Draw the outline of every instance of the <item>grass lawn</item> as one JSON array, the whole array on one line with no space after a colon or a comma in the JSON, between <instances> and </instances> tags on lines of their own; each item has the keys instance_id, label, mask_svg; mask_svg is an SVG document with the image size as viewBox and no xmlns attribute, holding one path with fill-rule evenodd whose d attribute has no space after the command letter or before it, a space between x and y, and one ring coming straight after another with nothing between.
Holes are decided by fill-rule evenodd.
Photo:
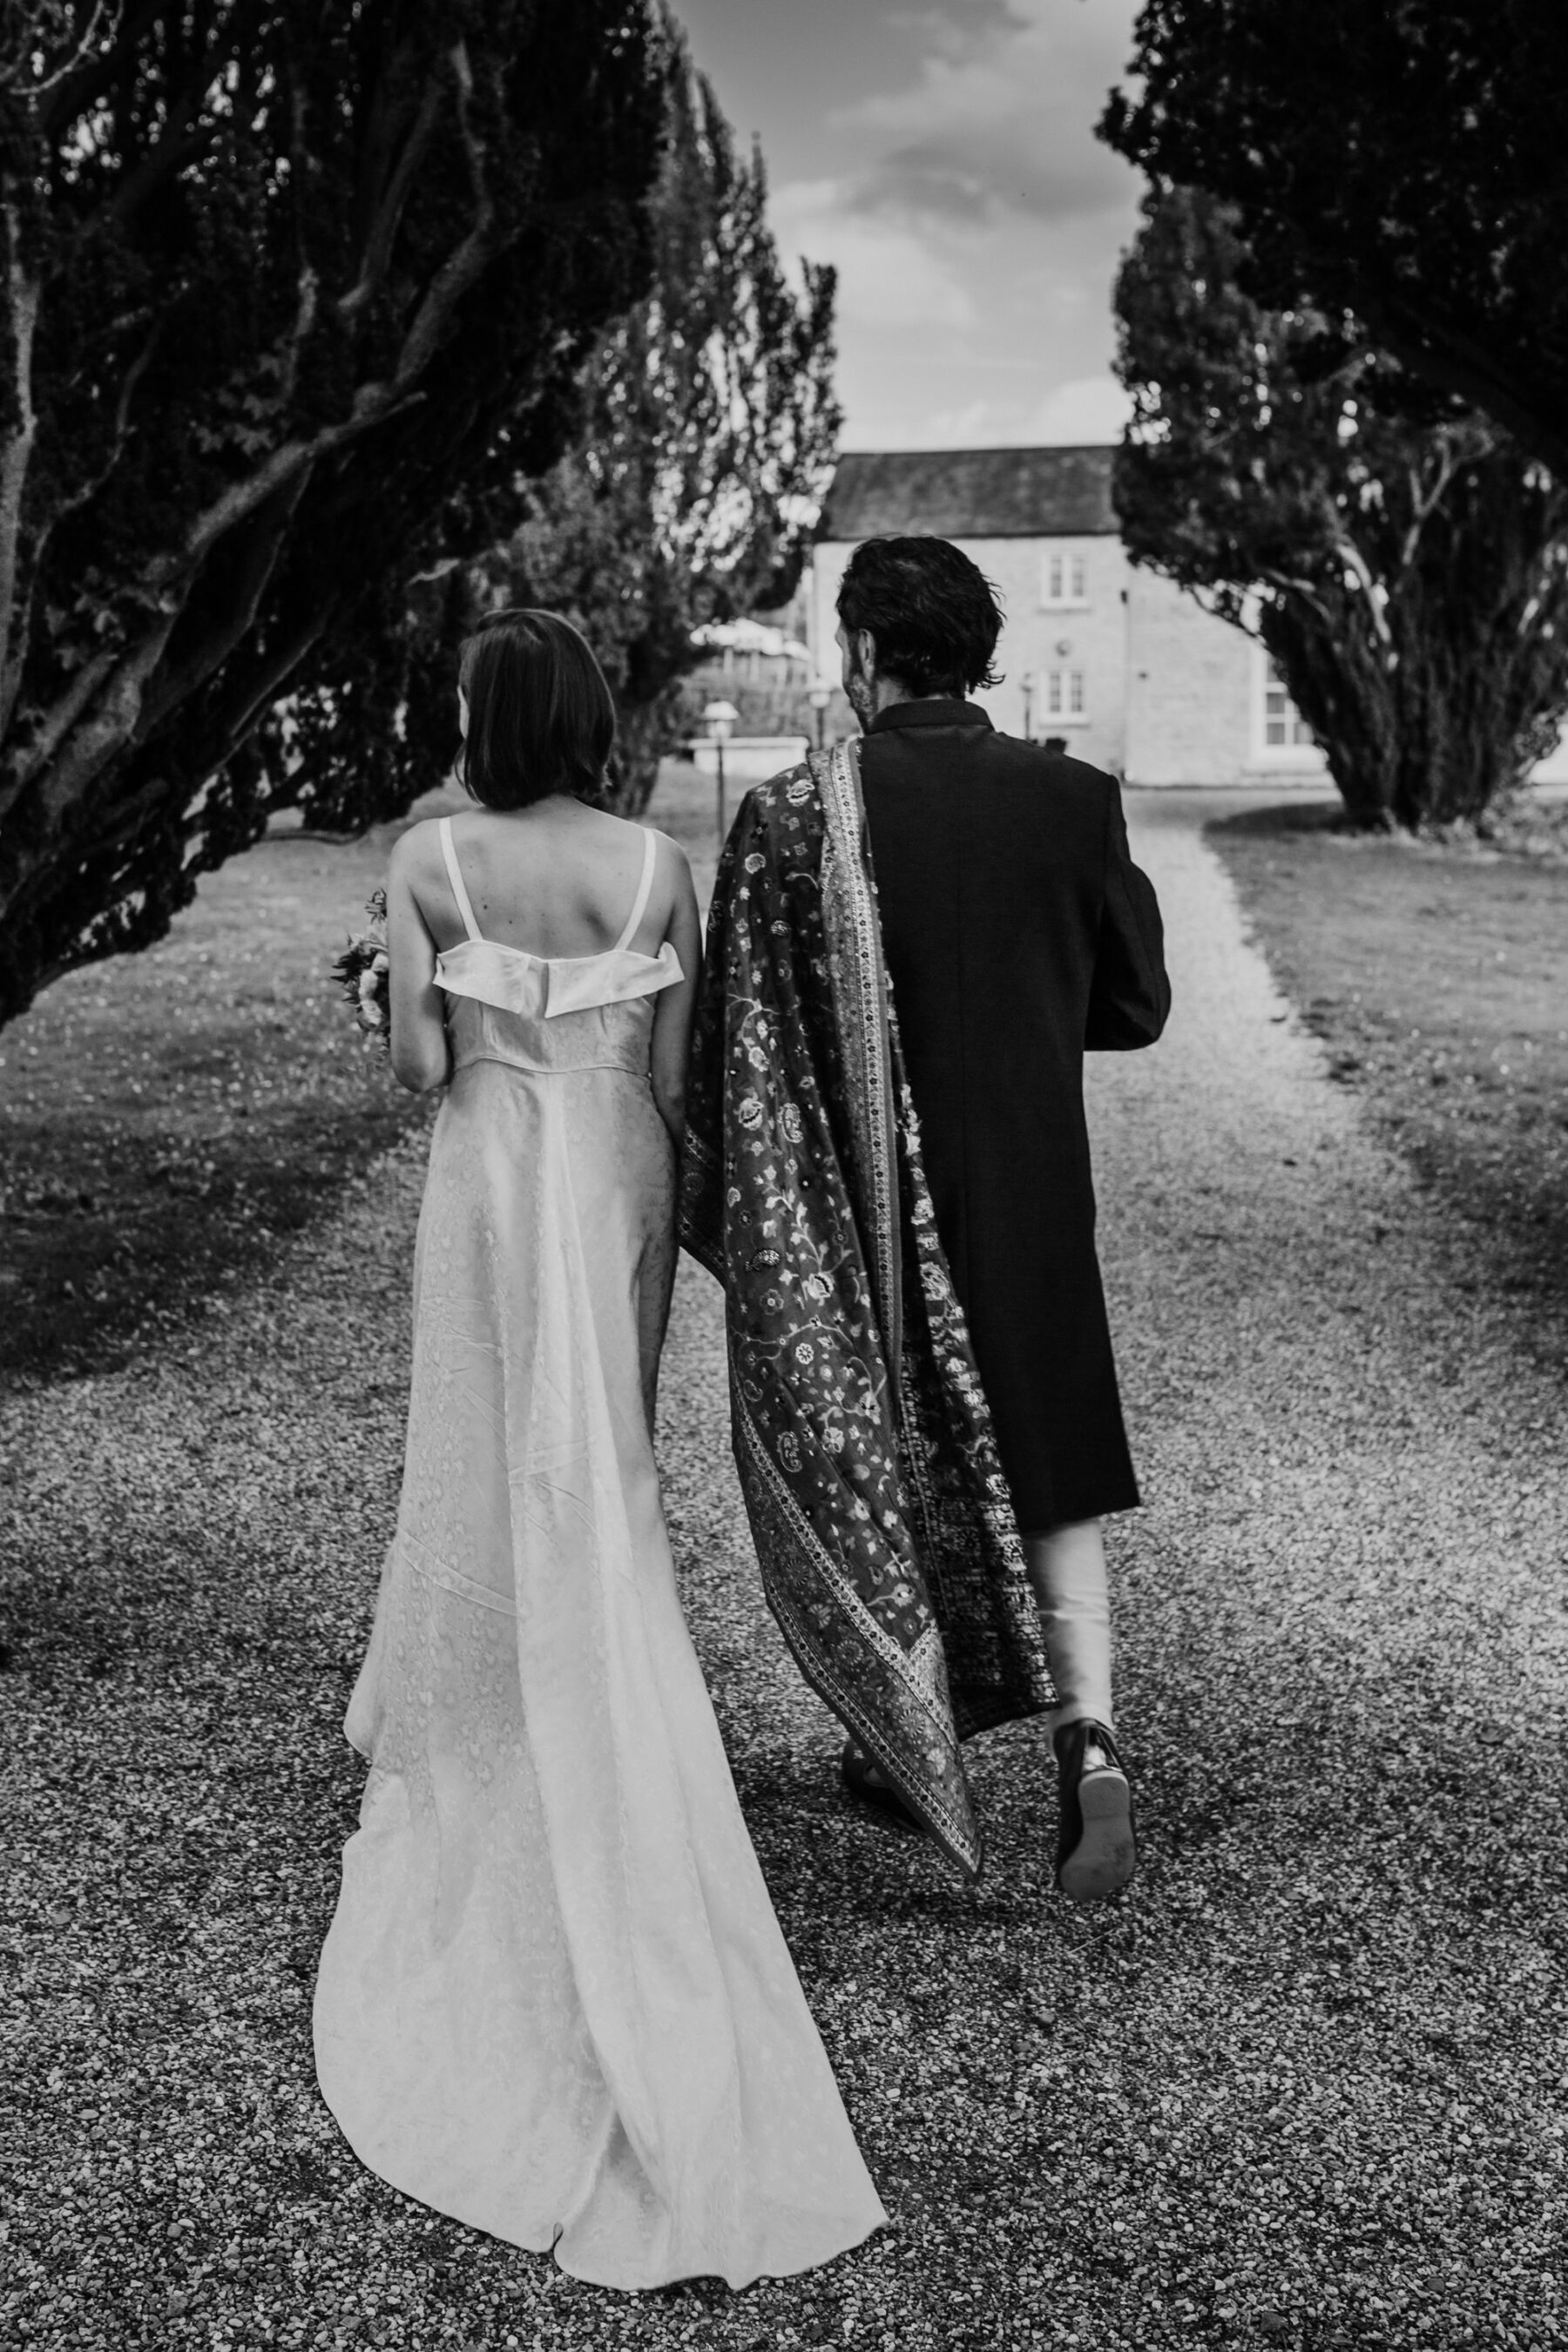
<instances>
[{"instance_id":1,"label":"grass lawn","mask_svg":"<svg viewBox=\"0 0 1568 2352\"><path fill-rule=\"evenodd\" d=\"M366 1053L329 974L330 962L384 875L397 824L347 843L282 831L203 881L196 899L158 947L68 974L0 1038L0 1378L25 1381L110 1370L281 1250L378 1151L434 1111L395 1085L379 1048ZM650 816L688 847L700 883L711 880L714 787L688 765L669 762ZM459 803L433 794L416 814Z\"/></svg>"},{"instance_id":2,"label":"grass lawn","mask_svg":"<svg viewBox=\"0 0 1568 2352\"><path fill-rule=\"evenodd\" d=\"M428 1109L395 1086L381 1052L364 1053L327 968L384 871L394 827L348 845L280 833L203 881L197 898L158 947L68 974L0 1035L0 1377L45 1378L113 1369L205 1297L282 1248L356 1170Z\"/></svg>"},{"instance_id":3,"label":"grass lawn","mask_svg":"<svg viewBox=\"0 0 1568 2352\"><path fill-rule=\"evenodd\" d=\"M1531 857L1351 835L1335 830L1333 807L1301 803L1247 812L1210 824L1206 836L1231 873L1254 930L1281 983L1330 1049L1331 1076L1362 1095L1367 1111L1431 1186L1482 1229L1500 1288L1517 1294L1521 1333L1560 1354L1568 1328L1568 856Z\"/></svg>"}]
</instances>

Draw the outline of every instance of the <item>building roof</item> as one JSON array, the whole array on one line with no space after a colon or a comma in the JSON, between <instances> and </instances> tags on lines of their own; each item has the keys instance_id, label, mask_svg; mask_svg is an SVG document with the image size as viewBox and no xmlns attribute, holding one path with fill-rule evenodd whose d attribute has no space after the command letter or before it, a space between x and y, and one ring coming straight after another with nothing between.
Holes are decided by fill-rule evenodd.
<instances>
[{"instance_id":1,"label":"building roof","mask_svg":"<svg viewBox=\"0 0 1568 2352\"><path fill-rule=\"evenodd\" d=\"M1112 446L1091 446L845 454L839 459L816 533L817 539L852 542L880 534L907 532L963 539L1113 533L1119 529L1111 500Z\"/></svg>"}]
</instances>

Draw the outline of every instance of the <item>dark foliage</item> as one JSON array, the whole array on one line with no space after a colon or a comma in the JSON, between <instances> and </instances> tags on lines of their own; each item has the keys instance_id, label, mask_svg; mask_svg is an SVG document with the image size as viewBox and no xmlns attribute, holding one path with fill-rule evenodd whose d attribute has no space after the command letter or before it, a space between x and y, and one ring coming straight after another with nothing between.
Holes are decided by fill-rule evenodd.
<instances>
[{"instance_id":1,"label":"dark foliage","mask_svg":"<svg viewBox=\"0 0 1568 2352\"><path fill-rule=\"evenodd\" d=\"M663 30L639 0L143 0L71 32L73 11L39 0L34 40L9 36L0 63L0 212L8 261L0 358L0 1019L66 968L158 938L206 868L257 837L271 807L297 803L316 821L358 825L396 809L405 786L395 748L408 686L407 580L447 551L491 543L515 513L518 478L553 464L578 420L577 375L607 321L645 293L651 261L645 200L657 171L668 64ZM335 763L321 751L349 738L389 753Z\"/></svg>"},{"instance_id":2,"label":"dark foliage","mask_svg":"<svg viewBox=\"0 0 1568 2352\"><path fill-rule=\"evenodd\" d=\"M1229 209L1191 191L1152 196L1117 287L1121 376L1134 400L1134 419L1117 461L1116 499L1129 551L1262 637L1320 742L1351 814L1362 824L1410 826L1478 817L1548 748L1568 698L1568 492L1492 423L1450 403L1435 423L1412 415L1409 380L1394 362L1350 344L1325 368L1320 313L1264 311L1243 289L1247 254Z\"/></svg>"},{"instance_id":3,"label":"dark foliage","mask_svg":"<svg viewBox=\"0 0 1568 2352\"><path fill-rule=\"evenodd\" d=\"M1143 79L1138 97L1113 96L1100 133L1163 184L1199 186L1236 207L1252 255L1248 289L1270 309L1310 303L1323 314L1320 333L1331 343L1345 310L1412 372L1491 416L1565 481L1568 478L1568 8L1557 0L1148 0L1138 21L1133 68Z\"/></svg>"},{"instance_id":4,"label":"dark foliage","mask_svg":"<svg viewBox=\"0 0 1568 2352\"><path fill-rule=\"evenodd\" d=\"M468 599L546 604L571 616L589 638L613 687L620 728L610 782L616 805L635 815L647 802L659 762L683 731L682 678L707 657L690 635L696 625L781 604L795 587L834 461L840 420L832 385L834 272L805 263L800 294L786 282L765 220L765 182L761 156L740 162L711 90L674 40L667 88L668 148L655 213L655 291L604 337L584 377L585 424L570 454L545 478L526 487L527 520L462 584Z\"/></svg>"}]
</instances>

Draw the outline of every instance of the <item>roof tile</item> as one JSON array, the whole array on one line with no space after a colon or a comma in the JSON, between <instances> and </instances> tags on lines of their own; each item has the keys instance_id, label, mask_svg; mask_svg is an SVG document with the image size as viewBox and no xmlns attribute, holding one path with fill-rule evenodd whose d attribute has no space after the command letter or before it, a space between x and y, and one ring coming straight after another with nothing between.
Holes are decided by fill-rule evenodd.
<instances>
[{"instance_id":1,"label":"roof tile","mask_svg":"<svg viewBox=\"0 0 1568 2352\"><path fill-rule=\"evenodd\" d=\"M1112 533L1119 529L1111 499L1111 445L915 452L847 453L839 459L816 534L818 539L850 542L891 532L928 534L953 539Z\"/></svg>"}]
</instances>

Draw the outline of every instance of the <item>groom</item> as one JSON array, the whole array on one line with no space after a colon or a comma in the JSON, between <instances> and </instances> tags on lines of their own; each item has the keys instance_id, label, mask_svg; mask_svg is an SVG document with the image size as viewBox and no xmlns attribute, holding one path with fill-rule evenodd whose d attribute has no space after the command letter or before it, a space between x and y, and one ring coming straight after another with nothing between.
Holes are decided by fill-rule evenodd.
<instances>
[{"instance_id":1,"label":"groom","mask_svg":"<svg viewBox=\"0 0 1568 2352\"><path fill-rule=\"evenodd\" d=\"M865 736L747 795L719 867L689 1095L682 1232L725 1287L735 1448L769 1600L805 1673L849 1729L845 1777L865 1800L925 1828L968 1871L982 1858L958 1743L1011 1717L1050 1710L1058 1779L1058 1885L1078 1900L1113 1893L1136 1864L1130 1794L1114 1733L1102 1514L1136 1504L1095 1248L1082 1053L1152 1044L1169 1010L1157 901L1129 854L1114 779L997 733L968 693L989 683L1002 615L984 575L945 541L902 537L865 542L849 561L838 597L845 686Z\"/></svg>"}]
</instances>

